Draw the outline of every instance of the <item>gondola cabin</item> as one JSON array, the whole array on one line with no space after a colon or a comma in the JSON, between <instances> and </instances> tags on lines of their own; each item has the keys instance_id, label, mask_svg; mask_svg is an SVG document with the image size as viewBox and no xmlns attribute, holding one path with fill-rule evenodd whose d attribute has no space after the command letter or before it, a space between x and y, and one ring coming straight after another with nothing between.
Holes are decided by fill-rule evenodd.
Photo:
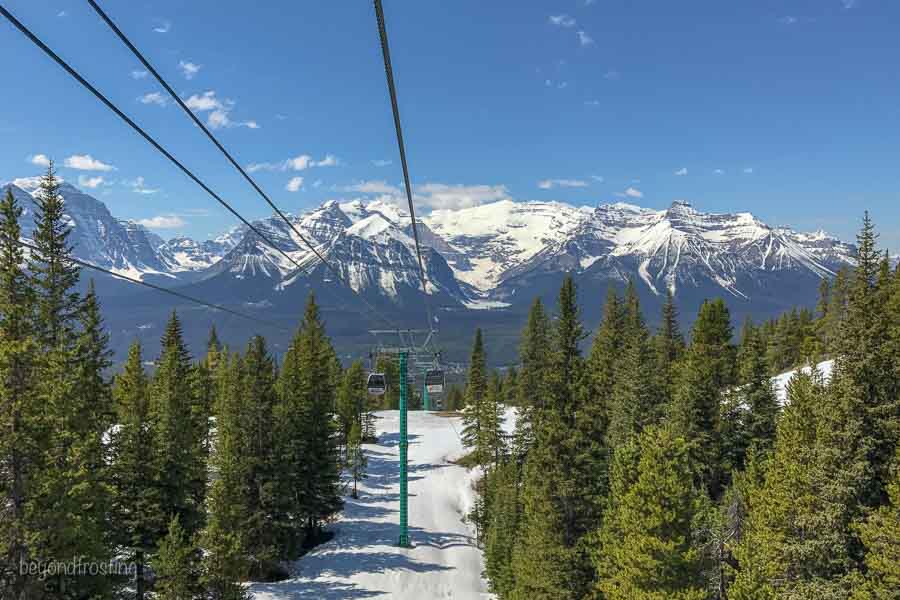
<instances>
[{"instance_id":1,"label":"gondola cabin","mask_svg":"<svg viewBox=\"0 0 900 600\"><path fill-rule=\"evenodd\" d=\"M372 373L368 375L367 384L367 392L372 395L384 395L386 391L386 381L384 373Z\"/></svg>"},{"instance_id":2,"label":"gondola cabin","mask_svg":"<svg viewBox=\"0 0 900 600\"><path fill-rule=\"evenodd\" d=\"M444 388L445 379L443 370L436 369L432 370L427 370L425 377L425 382L426 388L429 393L442 393Z\"/></svg>"}]
</instances>

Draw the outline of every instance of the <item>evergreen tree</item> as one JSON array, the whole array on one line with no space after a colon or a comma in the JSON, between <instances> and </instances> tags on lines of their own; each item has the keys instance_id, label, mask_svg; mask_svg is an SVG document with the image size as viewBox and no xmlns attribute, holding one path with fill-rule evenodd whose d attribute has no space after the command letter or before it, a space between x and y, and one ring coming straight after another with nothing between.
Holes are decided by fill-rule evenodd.
<instances>
[{"instance_id":1,"label":"evergreen tree","mask_svg":"<svg viewBox=\"0 0 900 600\"><path fill-rule=\"evenodd\" d=\"M193 399L189 376L191 371L190 357L183 340L180 321L174 311L167 324L161 343L161 354L157 362L157 371L150 387L150 404L151 418L154 423L154 438L153 443L159 478L155 483L158 487L162 512L167 519L176 517L189 539L202 527L202 506L197 504L197 499L202 497L206 482L204 466L199 460L197 432L192 407Z\"/></svg>"},{"instance_id":2,"label":"evergreen tree","mask_svg":"<svg viewBox=\"0 0 900 600\"><path fill-rule=\"evenodd\" d=\"M107 520L110 506L110 493L103 438L112 418L112 404L103 371L109 366L108 338L104 333L97 300L92 288L83 302L74 288L78 281L78 268L70 261L69 228L64 212L64 203L51 165L42 180L36 201L34 245L28 264L36 300L35 328L42 346L36 381L38 401L42 406L45 429L44 464L31 507L37 527L32 538L36 555L54 557L80 556L88 561L100 563L108 561L113 553ZM111 581L102 576L59 573L47 584L52 593L89 597L109 593Z\"/></svg>"},{"instance_id":3,"label":"evergreen tree","mask_svg":"<svg viewBox=\"0 0 900 600\"><path fill-rule=\"evenodd\" d=\"M559 313L553 330L551 358L545 376L545 398L535 424L535 441L526 461L523 485L523 523L519 540L512 557L516 584L513 597L580 598L589 588L592 574L586 549L581 542L587 533L585 516L593 507L584 503L575 468L577 441L571 439L578 407L583 400L583 359L580 352L580 343L584 337L576 299L576 289L571 277L566 277L559 294Z\"/></svg>"},{"instance_id":4,"label":"evergreen tree","mask_svg":"<svg viewBox=\"0 0 900 600\"><path fill-rule=\"evenodd\" d=\"M507 460L491 474L488 488L491 510L485 542L484 554L486 566L485 570L491 590L501 598L509 598L515 588L515 576L512 563L513 552L517 541L518 530L522 509L519 496L519 484L518 463L513 460Z\"/></svg>"},{"instance_id":5,"label":"evergreen tree","mask_svg":"<svg viewBox=\"0 0 900 600\"><path fill-rule=\"evenodd\" d=\"M506 454L506 436L503 430L504 415L503 394L500 378L495 370L491 375L482 403L482 420L478 444L480 448L478 453L484 460L483 466L490 470L497 467Z\"/></svg>"},{"instance_id":6,"label":"evergreen tree","mask_svg":"<svg viewBox=\"0 0 900 600\"><path fill-rule=\"evenodd\" d=\"M702 575L704 565L692 539L692 524L701 506L702 492L692 486L689 444L671 428L650 427L639 437L640 457L632 484L617 489L611 510L604 520L595 555L598 572L598 589L607 600L703 599L707 597Z\"/></svg>"},{"instance_id":7,"label":"evergreen tree","mask_svg":"<svg viewBox=\"0 0 900 600\"><path fill-rule=\"evenodd\" d=\"M854 414L862 424L859 442L866 451L871 474L864 485L862 503L867 508L877 507L887 500L886 484L895 447L900 439L900 385L894 375L895 357L890 356L891 345L889 341L889 299L891 283L888 270L884 260L877 250L874 226L866 212L858 241L857 266L854 271L849 293L846 317L842 324L834 375L835 382L841 386Z\"/></svg>"},{"instance_id":8,"label":"evergreen tree","mask_svg":"<svg viewBox=\"0 0 900 600\"><path fill-rule=\"evenodd\" d=\"M350 474L353 480L353 485L352 498L358 498L358 481L366 477L367 459L362 444L362 433L359 421L354 421L351 427L347 445L347 462Z\"/></svg>"},{"instance_id":9,"label":"evergreen tree","mask_svg":"<svg viewBox=\"0 0 900 600\"><path fill-rule=\"evenodd\" d=\"M37 298L37 310L36 321L39 338L46 350L66 343L74 337L73 331L80 308L79 296L74 290L79 278L78 267L67 260L72 251L68 240L71 231L64 214L64 201L59 191L61 181L55 176L54 166L50 162L45 175L41 178L39 190L36 196L35 226L33 234L33 244L36 248L30 254L28 264Z\"/></svg>"},{"instance_id":10,"label":"evergreen tree","mask_svg":"<svg viewBox=\"0 0 900 600\"><path fill-rule=\"evenodd\" d=\"M609 423L607 433L608 442L613 448L622 445L630 436L639 434L643 428L658 421L661 416L662 399L659 390L654 384L654 360L649 341L649 335L643 320L637 295L633 282L629 282L627 290L620 351L617 355L609 414Z\"/></svg>"},{"instance_id":11,"label":"evergreen tree","mask_svg":"<svg viewBox=\"0 0 900 600\"><path fill-rule=\"evenodd\" d=\"M730 597L738 600L749 599L825 597L830 598L846 598L853 586L852 572L853 568L850 501L856 486L852 480L856 465L834 453L836 440L830 433L839 408L831 393L826 394L818 374L798 373L788 385L788 403L779 421L773 455L766 468L763 483L753 488L748 499L749 514L742 538L734 550L740 565Z\"/></svg>"},{"instance_id":12,"label":"evergreen tree","mask_svg":"<svg viewBox=\"0 0 900 600\"><path fill-rule=\"evenodd\" d=\"M484 399L487 388L487 377L482 332L480 328L476 329L471 355L465 394L465 409L463 415L462 441L464 446L472 451L475 463L481 465L486 464L488 457L484 455L482 428L485 420Z\"/></svg>"},{"instance_id":13,"label":"evergreen tree","mask_svg":"<svg viewBox=\"0 0 900 600\"><path fill-rule=\"evenodd\" d=\"M0 503L6 508L0 512L0 571L7 576L0 578L0 596L20 600L37 596L38 583L19 571L19 565L35 556L28 543L30 527L28 505L42 469L43 428L40 406L36 400L35 377L39 360L33 320L34 296L30 281L22 268L24 257L19 242L21 231L18 221L23 211L8 189L0 202L0 466Z\"/></svg>"},{"instance_id":14,"label":"evergreen tree","mask_svg":"<svg viewBox=\"0 0 900 600\"><path fill-rule=\"evenodd\" d=\"M685 342L678 323L678 312L671 289L667 289L666 300L663 306L661 324L653 340L655 359L655 367L659 390L665 399L669 399L673 396L676 376L676 366L685 349Z\"/></svg>"},{"instance_id":15,"label":"evergreen tree","mask_svg":"<svg viewBox=\"0 0 900 600\"><path fill-rule=\"evenodd\" d=\"M534 441L534 423L543 407L546 373L549 367L548 352L550 341L550 323L539 298L536 298L531 306L526 327L522 333L520 345L520 359L521 369L519 373L515 392L517 397L516 404L519 409L513 446L518 462L522 465Z\"/></svg>"},{"instance_id":16,"label":"evergreen tree","mask_svg":"<svg viewBox=\"0 0 900 600\"><path fill-rule=\"evenodd\" d=\"M361 425L366 408L366 383L362 363L356 360L343 374L337 392L337 402L336 409L339 425L339 432L342 445L346 447L349 445L349 439L352 427L356 423Z\"/></svg>"},{"instance_id":17,"label":"evergreen tree","mask_svg":"<svg viewBox=\"0 0 900 600\"><path fill-rule=\"evenodd\" d=\"M721 442L719 425L720 407L723 392L734 383L734 352L730 343L732 332L728 310L721 298L711 302L704 302L692 329L691 342L679 371L675 392L670 409L670 418L685 439L690 440L692 448L692 461L699 477L715 499L722 490Z\"/></svg>"},{"instance_id":18,"label":"evergreen tree","mask_svg":"<svg viewBox=\"0 0 900 600\"><path fill-rule=\"evenodd\" d=\"M196 550L186 530L182 528L177 516L171 519L169 523L166 536L160 542L158 552L154 558L153 569L156 576L155 589L155 597L159 600L193 600L196 596L197 571L196 566Z\"/></svg>"},{"instance_id":19,"label":"evergreen tree","mask_svg":"<svg viewBox=\"0 0 900 600\"><path fill-rule=\"evenodd\" d=\"M730 390L722 410L720 425L722 444L723 467L726 473L736 469L742 471L747 451L752 447L760 453L770 449L774 439L777 415L779 407L766 362L762 338L757 328L748 322L745 326L738 358L739 385Z\"/></svg>"},{"instance_id":20,"label":"evergreen tree","mask_svg":"<svg viewBox=\"0 0 900 600\"><path fill-rule=\"evenodd\" d=\"M888 485L889 502L869 515L864 523L859 525L859 531L866 550L865 562L866 570L866 582L854 592L853 600L888 600L896 598L900 587L900 521L900 448L895 456L892 480Z\"/></svg>"},{"instance_id":21,"label":"evergreen tree","mask_svg":"<svg viewBox=\"0 0 900 600\"><path fill-rule=\"evenodd\" d=\"M153 424L150 417L148 382L143 366L141 347L136 341L130 348L123 372L115 380L113 395L117 409L117 426L112 437L112 462L111 469L114 494L114 513L118 538L117 543L128 549L129 559L133 561L137 570L135 580L137 600L143 600L146 587L145 561L155 550L159 533L165 527L157 488L153 484L158 478L158 473L154 472Z\"/></svg>"},{"instance_id":22,"label":"evergreen tree","mask_svg":"<svg viewBox=\"0 0 900 600\"><path fill-rule=\"evenodd\" d=\"M289 516L285 521L292 529L291 539L304 544L314 544L321 534L322 525L341 509L339 463L333 417L333 407L335 402L334 351L326 335L314 297L310 295L302 322L285 357L276 386L278 401L276 412L278 457L282 466L277 488L277 496L285 502L284 513ZM301 547L288 548L290 554L296 554Z\"/></svg>"}]
</instances>

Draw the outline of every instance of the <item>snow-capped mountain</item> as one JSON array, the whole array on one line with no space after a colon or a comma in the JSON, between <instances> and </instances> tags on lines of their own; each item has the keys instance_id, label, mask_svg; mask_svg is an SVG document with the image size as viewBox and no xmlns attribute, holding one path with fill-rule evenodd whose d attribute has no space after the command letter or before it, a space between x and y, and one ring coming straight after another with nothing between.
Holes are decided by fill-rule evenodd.
<instances>
[{"instance_id":1,"label":"snow-capped mountain","mask_svg":"<svg viewBox=\"0 0 900 600\"><path fill-rule=\"evenodd\" d=\"M428 293L443 308L521 306L554 289L565 274L572 274L587 294L634 280L650 302L670 291L679 298L697 299L721 294L749 311L763 305L765 314L795 304L809 303L817 280L832 277L840 268L853 264L855 248L822 232L802 233L781 227L770 227L749 213L719 214L702 212L681 201L664 210L654 210L620 202L591 208L555 202L517 202L502 200L459 210L437 210L419 220L419 232L429 283ZM240 302L269 302L296 289L314 289L317 285L346 286L377 301L404 307L422 293L411 227L405 210L384 201L328 202L304 214L288 217L292 225L340 272L340 281L324 266L290 226L274 216L253 223L273 243L269 243L243 225L203 242L180 236L164 240L137 223L115 219L103 203L69 184L60 188L73 229L72 241L77 257L133 277L154 277L176 284L195 283ZM35 190L9 186L26 211L22 219L24 236L31 237Z\"/></svg>"}]
</instances>

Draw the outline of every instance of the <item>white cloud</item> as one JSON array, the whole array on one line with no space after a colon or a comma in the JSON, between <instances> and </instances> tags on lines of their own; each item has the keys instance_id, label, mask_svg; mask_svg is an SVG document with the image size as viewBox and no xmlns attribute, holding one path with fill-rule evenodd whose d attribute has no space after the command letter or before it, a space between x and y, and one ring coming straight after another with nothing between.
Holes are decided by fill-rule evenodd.
<instances>
[{"instance_id":1,"label":"white cloud","mask_svg":"<svg viewBox=\"0 0 900 600\"><path fill-rule=\"evenodd\" d=\"M155 27L154 27L153 31L159 33L168 33L171 28L171 23L168 21L159 21L159 24Z\"/></svg>"},{"instance_id":2,"label":"white cloud","mask_svg":"<svg viewBox=\"0 0 900 600\"><path fill-rule=\"evenodd\" d=\"M677 176L684 176L688 174L688 168L684 167L677 170L673 173Z\"/></svg>"},{"instance_id":3,"label":"white cloud","mask_svg":"<svg viewBox=\"0 0 900 600\"><path fill-rule=\"evenodd\" d=\"M605 180L603 176L593 175L591 175L591 179L599 183L603 183Z\"/></svg>"},{"instance_id":4,"label":"white cloud","mask_svg":"<svg viewBox=\"0 0 900 600\"><path fill-rule=\"evenodd\" d=\"M593 99L595 100L587 100L583 103L587 106L600 106L601 102L599 100Z\"/></svg>"},{"instance_id":5,"label":"white cloud","mask_svg":"<svg viewBox=\"0 0 900 600\"><path fill-rule=\"evenodd\" d=\"M144 104L154 104L163 107L167 106L167 98L159 92L152 92L144 95L138 98L138 101Z\"/></svg>"},{"instance_id":6,"label":"white cloud","mask_svg":"<svg viewBox=\"0 0 900 600\"><path fill-rule=\"evenodd\" d=\"M275 114L275 116L276 120L285 120L289 118L285 115L280 113Z\"/></svg>"},{"instance_id":7,"label":"white cloud","mask_svg":"<svg viewBox=\"0 0 900 600\"><path fill-rule=\"evenodd\" d=\"M173 215L160 215L150 218L137 220L137 223L150 229L174 229L182 227L188 224L182 218L177 215Z\"/></svg>"},{"instance_id":8,"label":"white cloud","mask_svg":"<svg viewBox=\"0 0 900 600\"><path fill-rule=\"evenodd\" d=\"M78 186L85 188L94 189L98 187L104 183L104 177L100 176L90 177L82 175L79 175L78 180Z\"/></svg>"},{"instance_id":9,"label":"white cloud","mask_svg":"<svg viewBox=\"0 0 900 600\"><path fill-rule=\"evenodd\" d=\"M556 26L565 27L572 27L576 25L576 20L572 17L566 14L562 14L560 15L551 15L549 18L549 23Z\"/></svg>"},{"instance_id":10,"label":"white cloud","mask_svg":"<svg viewBox=\"0 0 900 600\"><path fill-rule=\"evenodd\" d=\"M507 188L501 185L468 185L433 183L427 183L414 186L413 193L414 204L420 208L428 210L455 209L468 208L496 201L510 198ZM365 181L343 188L343 191L356 192L366 194L377 195L379 200L395 204L403 209L407 204L405 191L384 181Z\"/></svg>"},{"instance_id":11,"label":"white cloud","mask_svg":"<svg viewBox=\"0 0 900 600\"><path fill-rule=\"evenodd\" d=\"M509 193L506 187L501 185L452 185L436 183L428 183L414 187L414 200L416 205L433 210L448 209L453 210L472 207L487 203L509 198Z\"/></svg>"},{"instance_id":12,"label":"white cloud","mask_svg":"<svg viewBox=\"0 0 900 600\"><path fill-rule=\"evenodd\" d=\"M380 168L392 165L392 160L380 159L376 159L378 160L373 160L371 161L373 165Z\"/></svg>"},{"instance_id":13,"label":"white cloud","mask_svg":"<svg viewBox=\"0 0 900 600\"><path fill-rule=\"evenodd\" d=\"M376 194L399 195L403 192L397 187L389 184L385 181L381 180L374 180L370 181L365 181L345 187L345 191L362 193L367 194Z\"/></svg>"},{"instance_id":14,"label":"white cloud","mask_svg":"<svg viewBox=\"0 0 900 600\"><path fill-rule=\"evenodd\" d=\"M300 171L315 167L328 167L341 165L340 159L334 155L330 154L326 154L324 158L318 161L314 160L313 157L307 154L303 154L278 162L251 163L247 168L248 172L267 171Z\"/></svg>"},{"instance_id":15,"label":"white cloud","mask_svg":"<svg viewBox=\"0 0 900 600\"><path fill-rule=\"evenodd\" d=\"M74 155L67 157L64 161L64 166L70 168L78 170L97 171L107 172L116 169L111 165L107 164L95 159L88 154L83 155Z\"/></svg>"},{"instance_id":16,"label":"white cloud","mask_svg":"<svg viewBox=\"0 0 900 600\"><path fill-rule=\"evenodd\" d=\"M797 23L798 19L796 17L792 16L785 16L778 19L778 22L785 25L792 25L796 23Z\"/></svg>"},{"instance_id":17,"label":"white cloud","mask_svg":"<svg viewBox=\"0 0 900 600\"><path fill-rule=\"evenodd\" d=\"M36 154L28 157L28 162L35 165L43 167L49 167L50 163L50 159L44 154Z\"/></svg>"},{"instance_id":18,"label":"white cloud","mask_svg":"<svg viewBox=\"0 0 900 600\"><path fill-rule=\"evenodd\" d=\"M576 33L579 43L583 47L593 45L594 41L592 37L583 30L576 31Z\"/></svg>"},{"instance_id":19,"label":"white cloud","mask_svg":"<svg viewBox=\"0 0 900 600\"><path fill-rule=\"evenodd\" d=\"M538 187L542 189L551 189L555 187L560 187L579 188L588 187L588 183L582 180L564 179L548 179L537 182Z\"/></svg>"},{"instance_id":20,"label":"white cloud","mask_svg":"<svg viewBox=\"0 0 900 600\"><path fill-rule=\"evenodd\" d=\"M129 181L125 181L124 183L132 188L133 192L141 194L153 194L158 192L158 189L152 189L147 187L143 176L138 176L135 180Z\"/></svg>"},{"instance_id":21,"label":"white cloud","mask_svg":"<svg viewBox=\"0 0 900 600\"><path fill-rule=\"evenodd\" d=\"M621 76L619 72L616 70L611 69L606 72L602 77L607 80L614 81L619 80Z\"/></svg>"},{"instance_id":22,"label":"white cloud","mask_svg":"<svg viewBox=\"0 0 900 600\"><path fill-rule=\"evenodd\" d=\"M339 162L336 156L330 154L326 154L325 158L317 162L313 163L312 167L313 166L323 167L338 166Z\"/></svg>"},{"instance_id":23,"label":"white cloud","mask_svg":"<svg viewBox=\"0 0 900 600\"><path fill-rule=\"evenodd\" d=\"M722 175L726 172L722 169L718 168L714 170L714 174L718 175Z\"/></svg>"},{"instance_id":24,"label":"white cloud","mask_svg":"<svg viewBox=\"0 0 900 600\"><path fill-rule=\"evenodd\" d=\"M319 188L323 183L324 182L320 179L318 179L314 181L312 185L313 188Z\"/></svg>"},{"instance_id":25,"label":"white cloud","mask_svg":"<svg viewBox=\"0 0 900 600\"><path fill-rule=\"evenodd\" d=\"M144 70L132 70L131 73L131 77L136 80L145 79L148 75L148 71Z\"/></svg>"},{"instance_id":26,"label":"white cloud","mask_svg":"<svg viewBox=\"0 0 900 600\"><path fill-rule=\"evenodd\" d=\"M624 192L626 196L633 198L643 198L643 193L639 190L633 187L629 187Z\"/></svg>"},{"instance_id":27,"label":"white cloud","mask_svg":"<svg viewBox=\"0 0 900 600\"><path fill-rule=\"evenodd\" d=\"M852 9L858 6L858 0L841 0L842 4L845 9Z\"/></svg>"},{"instance_id":28,"label":"white cloud","mask_svg":"<svg viewBox=\"0 0 900 600\"><path fill-rule=\"evenodd\" d=\"M747 167L743 169L743 172L746 174L752 174L754 171L753 167Z\"/></svg>"},{"instance_id":29,"label":"white cloud","mask_svg":"<svg viewBox=\"0 0 900 600\"><path fill-rule=\"evenodd\" d=\"M57 13L57 17L61 17L60 18L68 16L68 15L67 11L63 10L64 11L60 11Z\"/></svg>"},{"instance_id":30,"label":"white cloud","mask_svg":"<svg viewBox=\"0 0 900 600\"><path fill-rule=\"evenodd\" d=\"M246 127L250 129L258 129L259 126L256 120L240 121L234 121L230 118L230 114L235 104L231 99L220 100L217 96L215 90L209 90L200 95L192 94L185 102L186 106L190 109L196 112L209 112L207 119L207 124L213 129L236 127Z\"/></svg>"},{"instance_id":31,"label":"white cloud","mask_svg":"<svg viewBox=\"0 0 900 600\"><path fill-rule=\"evenodd\" d=\"M202 67L202 65L196 64L192 62L183 60L179 62L178 66L182 73L185 79L190 80L195 77Z\"/></svg>"},{"instance_id":32,"label":"white cloud","mask_svg":"<svg viewBox=\"0 0 900 600\"><path fill-rule=\"evenodd\" d=\"M213 90L208 90L201 95L193 94L184 102L189 109L199 112L209 111L222 108L224 105L216 97L216 92Z\"/></svg>"},{"instance_id":33,"label":"white cloud","mask_svg":"<svg viewBox=\"0 0 900 600\"><path fill-rule=\"evenodd\" d=\"M285 189L290 192L298 192L301 188L305 179L301 176L297 176L290 179L286 185Z\"/></svg>"}]
</instances>

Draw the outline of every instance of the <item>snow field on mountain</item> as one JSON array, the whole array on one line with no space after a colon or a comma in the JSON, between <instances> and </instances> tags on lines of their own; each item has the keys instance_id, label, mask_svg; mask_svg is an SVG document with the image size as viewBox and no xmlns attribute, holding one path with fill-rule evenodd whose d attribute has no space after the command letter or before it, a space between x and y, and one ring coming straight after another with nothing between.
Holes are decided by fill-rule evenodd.
<instances>
[{"instance_id":1,"label":"snow field on mountain","mask_svg":"<svg viewBox=\"0 0 900 600\"><path fill-rule=\"evenodd\" d=\"M335 536L294 563L291 578L281 582L252 584L249 588L254 600L388 598L399 600L468 599L474 600L491 598L481 574L484 568L483 556L474 543L474 533L463 517L472 507L475 497L472 483L479 473L453 464L464 452L460 439L461 419L422 411L409 411L409 525L413 548L398 548L399 522L399 411L377 412L378 443L365 446L369 462L367 479L360 482L358 500L347 496L345 507L333 529ZM506 428L513 428L514 413L507 411Z\"/></svg>"},{"instance_id":2,"label":"snow field on mountain","mask_svg":"<svg viewBox=\"0 0 900 600\"><path fill-rule=\"evenodd\" d=\"M772 379L777 398L780 404L785 405L787 398L787 388L790 381L797 372L797 370L793 370L777 375ZM817 364L816 368L826 381L830 380L834 365L834 360L828 360ZM805 373L810 373L810 367L804 367L800 370Z\"/></svg>"}]
</instances>

